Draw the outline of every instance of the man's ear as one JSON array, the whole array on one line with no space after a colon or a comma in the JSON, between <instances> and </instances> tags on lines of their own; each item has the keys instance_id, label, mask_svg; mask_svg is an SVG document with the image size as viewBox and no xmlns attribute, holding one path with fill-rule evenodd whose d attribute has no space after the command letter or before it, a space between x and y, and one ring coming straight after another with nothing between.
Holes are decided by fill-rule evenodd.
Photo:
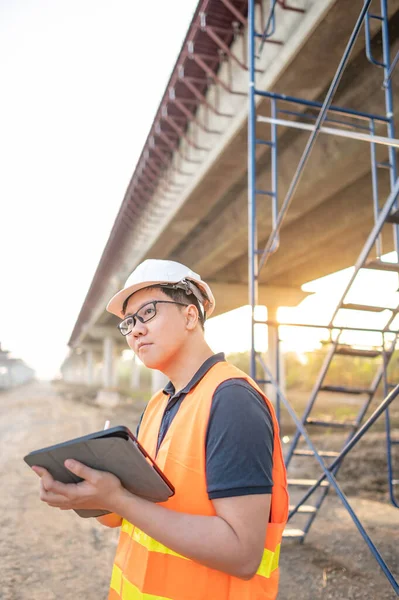
<instances>
[{"instance_id":1,"label":"man's ear","mask_svg":"<svg viewBox=\"0 0 399 600\"><path fill-rule=\"evenodd\" d=\"M188 330L194 330L199 320L199 318L198 309L193 304L189 304L186 310L186 326Z\"/></svg>"}]
</instances>

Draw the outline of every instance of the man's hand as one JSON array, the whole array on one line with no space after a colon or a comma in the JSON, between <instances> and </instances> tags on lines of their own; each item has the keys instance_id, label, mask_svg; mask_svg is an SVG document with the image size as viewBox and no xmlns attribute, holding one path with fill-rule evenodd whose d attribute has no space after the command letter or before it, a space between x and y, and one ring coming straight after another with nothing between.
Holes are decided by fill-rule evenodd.
<instances>
[{"instance_id":1,"label":"man's hand","mask_svg":"<svg viewBox=\"0 0 399 600\"><path fill-rule=\"evenodd\" d=\"M76 484L65 484L55 480L47 470L41 467L33 466L32 468L37 475L41 478L40 485L40 499L45 502L50 506L60 508L61 510L80 509L96 509L113 511L113 506L116 499L124 493L128 494L117 477L110 473L93 469L77 461L68 459L64 463L68 470L84 480Z\"/></svg>"}]
</instances>

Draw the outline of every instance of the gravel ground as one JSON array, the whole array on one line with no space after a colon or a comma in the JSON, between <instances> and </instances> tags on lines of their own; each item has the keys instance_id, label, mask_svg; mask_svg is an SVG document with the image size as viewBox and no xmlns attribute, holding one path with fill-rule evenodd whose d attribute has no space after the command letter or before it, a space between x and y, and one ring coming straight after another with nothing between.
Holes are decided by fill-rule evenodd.
<instances>
[{"instance_id":1,"label":"gravel ground","mask_svg":"<svg viewBox=\"0 0 399 600\"><path fill-rule=\"evenodd\" d=\"M105 600L118 533L102 527L94 519L82 520L72 512L61 512L43 505L38 498L38 480L22 460L23 455L36 448L101 429L106 418L111 418L113 424L125 424L133 429L143 408L136 404L126 404L110 412L92 405L90 395L78 402L60 386L36 383L0 395L0 477L3 485L0 500L0 600L7 600ZM370 553L338 499L333 494L327 500L304 545L285 540L281 558L281 582L279 598L286 600L353 599L387 600L397 597ZM344 486L351 495L350 501L393 572L399 577L399 511L384 501L382 465L383 450L377 452L375 436L368 444L363 442L351 464L341 470ZM363 496L359 492L358 481L367 490ZM297 470L302 474L309 468L302 464ZM372 481L377 481L374 496Z\"/></svg>"}]
</instances>

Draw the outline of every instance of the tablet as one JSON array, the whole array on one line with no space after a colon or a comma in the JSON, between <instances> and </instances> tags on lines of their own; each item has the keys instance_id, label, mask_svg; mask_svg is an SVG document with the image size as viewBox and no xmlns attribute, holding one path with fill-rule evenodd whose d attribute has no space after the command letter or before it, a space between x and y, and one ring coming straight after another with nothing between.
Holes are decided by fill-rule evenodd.
<instances>
[{"instance_id":1,"label":"tablet","mask_svg":"<svg viewBox=\"0 0 399 600\"><path fill-rule=\"evenodd\" d=\"M74 459L92 468L110 472L117 476L125 488L132 493L153 502L164 502L174 494L174 488L159 468L127 427L123 426L117 426L58 444L31 452L24 457L24 461L31 467L35 465L46 468L55 479L64 483L77 483L83 480L69 471L64 465L64 461L69 458ZM81 509L74 511L83 518L105 515L110 511Z\"/></svg>"}]
</instances>

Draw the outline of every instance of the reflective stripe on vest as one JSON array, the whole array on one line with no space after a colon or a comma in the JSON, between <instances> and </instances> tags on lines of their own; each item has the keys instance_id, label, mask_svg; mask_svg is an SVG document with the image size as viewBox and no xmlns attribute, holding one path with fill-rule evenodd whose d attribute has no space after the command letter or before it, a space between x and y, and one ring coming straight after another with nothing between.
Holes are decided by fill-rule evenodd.
<instances>
[{"instance_id":1,"label":"reflective stripe on vest","mask_svg":"<svg viewBox=\"0 0 399 600\"><path fill-rule=\"evenodd\" d=\"M115 565L113 567L110 588L115 591L122 600L174 600L169 598L168 598L157 595L142 593L138 588L128 581L122 573L121 569Z\"/></svg>"},{"instance_id":2,"label":"reflective stripe on vest","mask_svg":"<svg viewBox=\"0 0 399 600\"><path fill-rule=\"evenodd\" d=\"M109 600L211 600L252 600L259 598L263 600L276 600L279 576L278 567L281 540L288 513L288 499L286 475L279 435L279 427L272 405L253 380L235 367L224 362L214 365L197 385L186 395L156 455L157 439L162 418L168 399L162 391L154 396L147 407L140 427L139 440L174 485L177 493L162 505L168 509L193 515L212 516L217 514L207 492L205 451L207 427L214 392L222 382L235 378L245 379L260 393L268 407L273 420L274 434L273 467L273 485L269 524L266 532L263 555L257 573L249 580L243 580L204 566L171 550L124 519L121 528L121 540L117 550L111 584Z\"/></svg>"},{"instance_id":3,"label":"reflective stripe on vest","mask_svg":"<svg viewBox=\"0 0 399 600\"><path fill-rule=\"evenodd\" d=\"M113 568L110 586L118 595L122 600L174 600L168 598L150 594L143 593L124 576L121 569L115 564ZM274 553L266 549L264 550L263 557L257 572L257 575L264 577L269 578L272 572L278 568L280 549L280 543ZM137 528L132 538L142 543L148 550L170 554L190 560L177 554L163 545L157 542L145 534ZM133 528L131 524L126 521L124 522Z\"/></svg>"},{"instance_id":4,"label":"reflective stripe on vest","mask_svg":"<svg viewBox=\"0 0 399 600\"><path fill-rule=\"evenodd\" d=\"M124 520L122 526L122 530L126 532L135 541L151 552L157 552L178 557L185 560L191 560L175 552L149 536L126 520ZM271 573L278 568L281 543L276 546L275 553L265 548L262 557L262 559L256 574L266 578L270 578Z\"/></svg>"}]
</instances>

